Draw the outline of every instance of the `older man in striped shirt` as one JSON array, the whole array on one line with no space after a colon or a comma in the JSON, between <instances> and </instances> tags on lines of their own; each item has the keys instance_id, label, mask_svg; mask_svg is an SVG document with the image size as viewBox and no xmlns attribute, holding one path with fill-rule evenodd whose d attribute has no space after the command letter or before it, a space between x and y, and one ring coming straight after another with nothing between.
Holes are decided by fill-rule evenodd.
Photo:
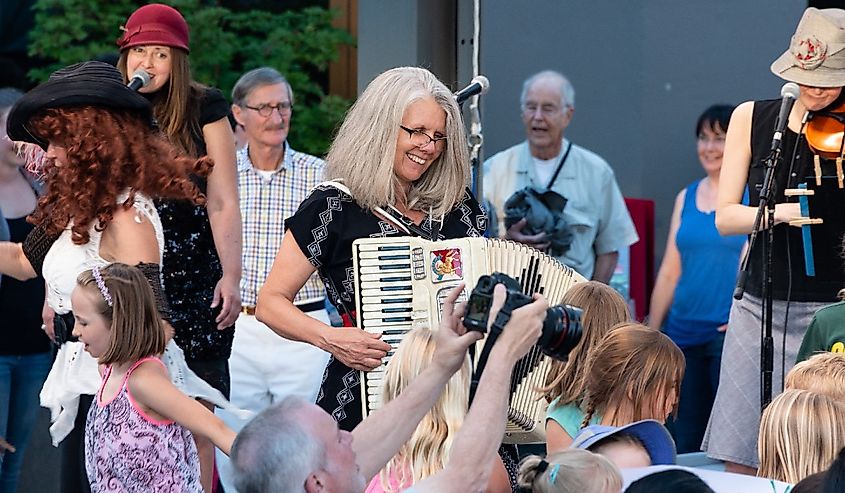
<instances>
[{"instance_id":1,"label":"older man in striped shirt","mask_svg":"<svg viewBox=\"0 0 845 493\"><path fill-rule=\"evenodd\" d=\"M243 272L241 286L242 312L238 318L230 361L231 383L231 402L241 408L258 412L289 396L297 396L314 403L329 354L311 345L282 338L255 318L255 301L273 263L284 235L284 220L293 214L312 189L322 181L324 163L320 158L293 150L287 141L293 107L293 95L289 83L275 69L264 67L244 73L232 90L232 111L237 122L243 127L247 145L237 153L240 202L243 225ZM295 299L296 306L315 318L329 324L324 302L324 287L315 273L306 283ZM218 467L224 487L230 492L228 459L218 452ZM221 410L220 414L236 431L246 423Z\"/></svg>"}]
</instances>

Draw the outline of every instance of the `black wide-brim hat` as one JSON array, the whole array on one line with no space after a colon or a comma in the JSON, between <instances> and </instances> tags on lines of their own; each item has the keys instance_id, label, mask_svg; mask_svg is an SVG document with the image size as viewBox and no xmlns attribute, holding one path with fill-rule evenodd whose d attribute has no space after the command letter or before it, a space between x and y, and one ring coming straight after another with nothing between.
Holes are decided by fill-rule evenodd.
<instances>
[{"instance_id":1,"label":"black wide-brim hat","mask_svg":"<svg viewBox=\"0 0 845 493\"><path fill-rule=\"evenodd\" d=\"M154 127L152 108L148 100L125 84L122 76L116 68L106 63L95 61L89 61L71 65L55 71L48 80L28 92L11 108L7 120L7 134L12 141L21 141L36 144L46 150L48 143L33 135L27 127L31 118L44 110L62 107L90 106L135 112L140 119Z\"/></svg>"}]
</instances>

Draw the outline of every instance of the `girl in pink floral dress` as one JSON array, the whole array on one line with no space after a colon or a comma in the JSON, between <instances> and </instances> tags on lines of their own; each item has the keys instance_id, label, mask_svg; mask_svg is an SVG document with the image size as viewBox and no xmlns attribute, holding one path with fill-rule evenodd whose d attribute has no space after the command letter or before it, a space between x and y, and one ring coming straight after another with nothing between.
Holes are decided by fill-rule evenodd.
<instances>
[{"instance_id":1,"label":"girl in pink floral dress","mask_svg":"<svg viewBox=\"0 0 845 493\"><path fill-rule=\"evenodd\" d=\"M229 452L235 433L202 405L179 391L171 382L159 356L165 349L166 335L155 305L153 293L140 270L123 264L112 264L101 269L96 267L79 275L72 297L75 321L73 332L84 343L84 347L101 365L102 383L88 414L85 436L86 469L92 492L201 492L199 461L192 433L207 437L225 453Z\"/></svg>"}]
</instances>

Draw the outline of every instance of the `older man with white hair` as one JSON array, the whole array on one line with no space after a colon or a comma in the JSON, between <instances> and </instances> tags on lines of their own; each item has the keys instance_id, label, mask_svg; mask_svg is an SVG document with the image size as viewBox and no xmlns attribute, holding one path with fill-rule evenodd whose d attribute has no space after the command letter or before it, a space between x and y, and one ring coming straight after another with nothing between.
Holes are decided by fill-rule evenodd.
<instances>
[{"instance_id":1,"label":"older man with white hair","mask_svg":"<svg viewBox=\"0 0 845 493\"><path fill-rule=\"evenodd\" d=\"M233 445L231 457L235 472L235 485L240 493L278 492L362 493L368 480L376 474L411 436L420 421L439 397L448 380L462 364L468 347L481 337L478 332L465 333L461 321L464 307L452 308L463 286L452 291L444 302L443 317L436 335L436 347L433 361L398 397L365 419L351 432L340 430L330 415L315 405L291 398L264 411L240 431ZM492 471L493 461L504 432L512 369L515 364L538 340L548 304L539 295L535 301L514 311L492 349L468 415L451 448L450 461L444 470L416 484L408 492L464 492L483 491ZM504 300L504 287L497 286L494 299L494 313Z\"/></svg>"},{"instance_id":2,"label":"older man with white hair","mask_svg":"<svg viewBox=\"0 0 845 493\"><path fill-rule=\"evenodd\" d=\"M571 122L575 111L575 92L571 82L558 72L546 70L529 77L524 83L520 102L521 116L527 137L526 141L495 154L485 162L483 188L485 200L492 205L498 222L492 225L500 235L542 250L551 249L549 253L587 278L607 283L615 270L620 250L636 242L638 237L611 168L600 156L567 140L563 135ZM527 188L534 188L529 199L543 195L538 202L548 201L549 191L558 195L554 202L559 206L549 211L555 216L545 224L555 224L554 231L540 230L532 219L525 216L512 224L506 222L506 205L511 197Z\"/></svg>"}]
</instances>

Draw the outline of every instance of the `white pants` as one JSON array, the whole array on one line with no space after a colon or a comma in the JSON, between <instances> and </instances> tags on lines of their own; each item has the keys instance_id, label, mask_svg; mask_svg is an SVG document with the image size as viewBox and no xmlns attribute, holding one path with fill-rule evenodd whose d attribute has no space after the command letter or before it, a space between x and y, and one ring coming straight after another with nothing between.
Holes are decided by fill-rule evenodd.
<instances>
[{"instance_id":1,"label":"white pants","mask_svg":"<svg viewBox=\"0 0 845 493\"><path fill-rule=\"evenodd\" d=\"M240 314L236 322L232 353L229 360L231 380L231 393L230 400L236 407L257 413L291 395L300 397L309 402L315 402L325 368L330 354L310 344L288 340L280 336L253 316ZM227 456L216 449L216 463L221 482L227 493L235 492L230 462ZM227 425L237 432L249 421L219 408L214 411ZM313 318L329 324L329 318L325 309L306 313Z\"/></svg>"}]
</instances>

